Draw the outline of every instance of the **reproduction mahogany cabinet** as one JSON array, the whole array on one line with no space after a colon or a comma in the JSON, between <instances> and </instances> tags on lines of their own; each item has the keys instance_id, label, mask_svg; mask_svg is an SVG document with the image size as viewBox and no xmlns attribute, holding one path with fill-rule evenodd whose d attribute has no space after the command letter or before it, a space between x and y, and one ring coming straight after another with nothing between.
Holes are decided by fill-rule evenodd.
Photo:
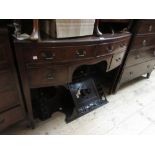
<instances>
[{"instance_id":1,"label":"reproduction mahogany cabinet","mask_svg":"<svg viewBox=\"0 0 155 155\"><path fill-rule=\"evenodd\" d=\"M12 51L10 47L9 40L8 32L6 28L0 28L0 131L18 122L19 121L23 120L25 116L25 112L23 102L19 85L19 83L16 70L14 63Z\"/></svg>"}]
</instances>

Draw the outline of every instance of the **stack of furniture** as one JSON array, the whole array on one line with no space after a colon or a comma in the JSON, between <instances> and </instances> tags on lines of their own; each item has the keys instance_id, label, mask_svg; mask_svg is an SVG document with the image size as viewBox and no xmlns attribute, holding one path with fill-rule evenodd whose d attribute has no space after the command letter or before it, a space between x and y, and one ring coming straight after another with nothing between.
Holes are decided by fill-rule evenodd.
<instances>
[{"instance_id":1,"label":"stack of furniture","mask_svg":"<svg viewBox=\"0 0 155 155\"><path fill-rule=\"evenodd\" d=\"M127 53L122 66L122 70L120 72L116 89L115 91L123 84L136 78L141 76L142 75L146 74L148 79L155 66L155 20L136 20L132 22L131 30L132 34L132 38L129 45Z\"/></svg>"},{"instance_id":2,"label":"stack of furniture","mask_svg":"<svg viewBox=\"0 0 155 155\"><path fill-rule=\"evenodd\" d=\"M16 70L14 63L12 51L10 47L8 32L6 28L0 28L0 131L1 131L9 126L14 124L24 119L25 115L25 111L24 109L23 102L19 85L19 83Z\"/></svg>"},{"instance_id":3,"label":"stack of furniture","mask_svg":"<svg viewBox=\"0 0 155 155\"><path fill-rule=\"evenodd\" d=\"M155 65L155 21L153 20L96 20L95 25L94 34L89 36L59 39L50 37L44 34L39 33L39 25L38 20L29 21L29 23L33 23L33 32L29 40L21 40L13 39L14 51L10 46L7 28L1 28L0 31L0 131L22 120L28 116L28 120L33 128L35 119L34 114L33 99L32 94L38 90L60 86L66 89L66 85L70 84L80 78L84 78L89 75L90 76L98 75L100 78L98 82L100 86L104 86L108 83L107 88L109 93L116 92L121 85L146 73L148 79ZM32 29L31 24L25 24L22 27L22 32L28 32ZM23 103L23 97L25 102L25 107ZM131 31L128 33L129 27ZM26 31L25 27L29 28ZM130 37L132 32L132 38Z\"/></svg>"}]
</instances>

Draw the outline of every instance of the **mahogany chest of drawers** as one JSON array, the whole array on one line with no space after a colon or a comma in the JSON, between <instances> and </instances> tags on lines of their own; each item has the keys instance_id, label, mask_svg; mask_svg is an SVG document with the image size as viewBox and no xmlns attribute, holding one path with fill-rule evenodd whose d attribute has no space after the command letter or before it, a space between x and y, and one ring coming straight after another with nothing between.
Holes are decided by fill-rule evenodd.
<instances>
[{"instance_id":1,"label":"mahogany chest of drawers","mask_svg":"<svg viewBox=\"0 0 155 155\"><path fill-rule=\"evenodd\" d=\"M15 67L14 63L13 58L12 52L10 47L8 34L7 29L0 29L0 131L1 131L11 125L23 119L25 115L23 104L23 102L19 86L19 84Z\"/></svg>"},{"instance_id":2,"label":"mahogany chest of drawers","mask_svg":"<svg viewBox=\"0 0 155 155\"><path fill-rule=\"evenodd\" d=\"M122 71L121 69L120 75L118 79L118 82L116 90L124 83L134 79L142 75L147 74L147 78L149 78L150 75L154 68L155 64L155 20L136 20L133 24L133 25L131 30L133 35L129 46L128 49L126 57L122 66Z\"/></svg>"}]
</instances>

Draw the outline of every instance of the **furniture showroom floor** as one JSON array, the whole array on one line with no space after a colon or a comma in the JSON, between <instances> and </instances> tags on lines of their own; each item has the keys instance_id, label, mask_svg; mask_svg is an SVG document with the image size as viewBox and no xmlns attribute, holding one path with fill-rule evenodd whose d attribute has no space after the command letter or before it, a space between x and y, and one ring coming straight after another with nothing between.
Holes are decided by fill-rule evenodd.
<instances>
[{"instance_id":1,"label":"furniture showroom floor","mask_svg":"<svg viewBox=\"0 0 155 155\"><path fill-rule=\"evenodd\" d=\"M33 134L37 135L44 134L42 135L55 134L110 134L108 135L115 134L155 134L155 70L150 77L150 79L139 78L122 87L115 95L111 95L107 97L109 103L70 123L66 124L64 120L65 119L65 115L59 112L55 113L51 118L45 121L38 122L35 129L31 129L25 128L25 125L17 125L7 130L4 134L28 134L33 135Z\"/></svg>"}]
</instances>

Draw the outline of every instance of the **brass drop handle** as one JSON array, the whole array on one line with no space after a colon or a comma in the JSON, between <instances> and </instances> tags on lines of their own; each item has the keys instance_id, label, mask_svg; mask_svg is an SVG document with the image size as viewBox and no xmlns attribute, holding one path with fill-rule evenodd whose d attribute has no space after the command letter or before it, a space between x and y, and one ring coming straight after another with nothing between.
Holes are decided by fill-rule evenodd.
<instances>
[{"instance_id":1,"label":"brass drop handle","mask_svg":"<svg viewBox=\"0 0 155 155\"><path fill-rule=\"evenodd\" d=\"M120 56L119 58L116 59L117 62L120 62L121 60Z\"/></svg>"},{"instance_id":2,"label":"brass drop handle","mask_svg":"<svg viewBox=\"0 0 155 155\"><path fill-rule=\"evenodd\" d=\"M76 51L76 55L79 57L83 57L86 56L86 51L82 49L80 49Z\"/></svg>"},{"instance_id":3,"label":"brass drop handle","mask_svg":"<svg viewBox=\"0 0 155 155\"><path fill-rule=\"evenodd\" d=\"M113 46L108 46L107 48L108 52L112 52L113 50Z\"/></svg>"},{"instance_id":4,"label":"brass drop handle","mask_svg":"<svg viewBox=\"0 0 155 155\"><path fill-rule=\"evenodd\" d=\"M4 118L0 118L0 124L4 123L5 119Z\"/></svg>"},{"instance_id":5,"label":"brass drop handle","mask_svg":"<svg viewBox=\"0 0 155 155\"><path fill-rule=\"evenodd\" d=\"M53 80L54 78L52 73L48 73L47 76L48 81L49 80Z\"/></svg>"},{"instance_id":6,"label":"brass drop handle","mask_svg":"<svg viewBox=\"0 0 155 155\"><path fill-rule=\"evenodd\" d=\"M146 40L143 40L143 44L142 42L143 46L146 46Z\"/></svg>"},{"instance_id":7,"label":"brass drop handle","mask_svg":"<svg viewBox=\"0 0 155 155\"><path fill-rule=\"evenodd\" d=\"M44 59L49 60L53 60L55 56L55 53L47 52L42 52L41 55Z\"/></svg>"},{"instance_id":8,"label":"brass drop handle","mask_svg":"<svg viewBox=\"0 0 155 155\"><path fill-rule=\"evenodd\" d=\"M131 71L130 74L131 75L134 73Z\"/></svg>"},{"instance_id":9,"label":"brass drop handle","mask_svg":"<svg viewBox=\"0 0 155 155\"><path fill-rule=\"evenodd\" d=\"M152 25L150 25L149 28L149 32L153 31L152 30Z\"/></svg>"}]
</instances>

